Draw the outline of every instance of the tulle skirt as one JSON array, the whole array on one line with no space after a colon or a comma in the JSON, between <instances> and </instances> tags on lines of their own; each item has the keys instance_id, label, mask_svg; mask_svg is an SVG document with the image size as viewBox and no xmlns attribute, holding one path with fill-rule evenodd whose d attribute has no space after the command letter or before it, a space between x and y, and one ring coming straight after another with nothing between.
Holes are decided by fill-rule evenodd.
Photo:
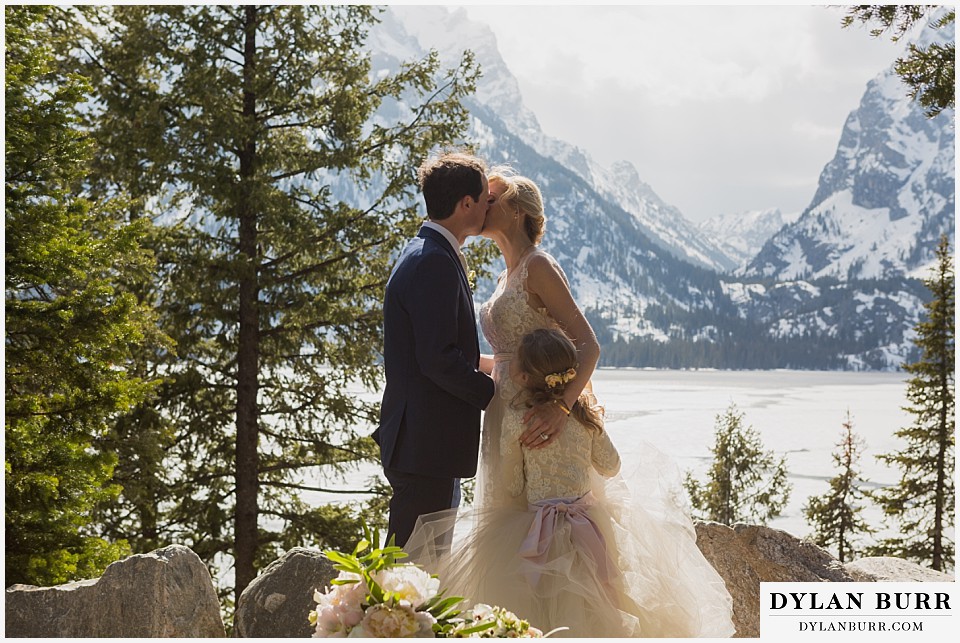
<instances>
[{"instance_id":1,"label":"tulle skirt","mask_svg":"<svg viewBox=\"0 0 960 643\"><path fill-rule=\"evenodd\" d=\"M406 548L411 561L438 575L448 594L466 597L465 606L480 602L506 608L545 632L557 628L568 628L554 635L562 637L732 637L732 601L723 581L695 545L696 534L688 513L675 465L650 446L636 472L606 480L594 475L593 488L582 498L550 499L520 508L516 504L440 512L421 517Z\"/></svg>"}]
</instances>

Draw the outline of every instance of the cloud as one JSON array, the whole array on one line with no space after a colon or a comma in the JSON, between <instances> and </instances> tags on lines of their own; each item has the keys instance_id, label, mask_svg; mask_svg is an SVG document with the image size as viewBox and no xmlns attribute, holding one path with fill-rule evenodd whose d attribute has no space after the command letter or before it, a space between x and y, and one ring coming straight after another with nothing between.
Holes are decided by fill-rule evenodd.
<instances>
[{"instance_id":1,"label":"cloud","mask_svg":"<svg viewBox=\"0 0 960 643\"><path fill-rule=\"evenodd\" d=\"M824 140L828 140L833 143L837 143L837 128L835 122L828 125L803 119L793 122L790 127L792 132L801 137Z\"/></svg>"},{"instance_id":2,"label":"cloud","mask_svg":"<svg viewBox=\"0 0 960 643\"><path fill-rule=\"evenodd\" d=\"M526 104L533 110L546 133L581 147L606 166L619 159L630 160L653 189L695 221L717 213L776 207L792 212L803 208L813 196L820 171L833 155L847 114L857 106L868 81L894 61L898 47L859 30L841 28L842 8L813 6L615 6L599 7L570 6L468 7L469 17L489 23L496 33L501 53L520 84Z\"/></svg>"},{"instance_id":3,"label":"cloud","mask_svg":"<svg viewBox=\"0 0 960 643\"><path fill-rule=\"evenodd\" d=\"M569 77L558 74L558 52L567 52L566 65L575 57L589 74L577 79L589 88L595 84L612 78L651 95L651 99L674 105L684 101L708 101L732 97L752 101L761 101L791 76L808 74L821 62L815 47L816 38L796 26L804 22L796 17L797 8L743 7L677 7L621 6L597 8L568 6L564 7L516 7L495 20L501 49L517 76L568 84ZM771 32L771 21L777 19L794 27ZM531 34L530 24L538 24L535 36Z\"/></svg>"}]
</instances>

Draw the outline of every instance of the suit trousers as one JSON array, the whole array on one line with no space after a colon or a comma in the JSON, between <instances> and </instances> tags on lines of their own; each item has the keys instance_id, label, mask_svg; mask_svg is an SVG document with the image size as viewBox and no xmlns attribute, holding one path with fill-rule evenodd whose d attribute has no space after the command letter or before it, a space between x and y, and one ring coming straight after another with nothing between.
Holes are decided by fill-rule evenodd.
<instances>
[{"instance_id":1,"label":"suit trousers","mask_svg":"<svg viewBox=\"0 0 960 643\"><path fill-rule=\"evenodd\" d=\"M388 542L391 535L395 536L395 545L402 547L407 543L419 516L459 506L460 498L460 478L435 477L403 472L384 467L384 473L393 490L393 494L389 504L389 517L387 537Z\"/></svg>"}]
</instances>

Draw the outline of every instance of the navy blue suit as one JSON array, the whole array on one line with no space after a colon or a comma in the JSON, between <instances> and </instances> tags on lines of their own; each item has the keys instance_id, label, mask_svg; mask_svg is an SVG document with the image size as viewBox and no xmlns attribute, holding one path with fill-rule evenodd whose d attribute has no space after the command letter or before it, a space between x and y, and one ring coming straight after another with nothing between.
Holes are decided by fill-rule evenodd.
<instances>
[{"instance_id":1,"label":"navy blue suit","mask_svg":"<svg viewBox=\"0 0 960 643\"><path fill-rule=\"evenodd\" d=\"M400 254L387 283L384 305L384 362L386 377L379 427L373 435L381 450L381 462L395 493L390 506L390 529L400 547L405 543L418 515L451 507L458 479L477 475L481 412L494 396L493 380L478 370L480 354L472 294L457 254L440 232L423 227Z\"/></svg>"}]
</instances>

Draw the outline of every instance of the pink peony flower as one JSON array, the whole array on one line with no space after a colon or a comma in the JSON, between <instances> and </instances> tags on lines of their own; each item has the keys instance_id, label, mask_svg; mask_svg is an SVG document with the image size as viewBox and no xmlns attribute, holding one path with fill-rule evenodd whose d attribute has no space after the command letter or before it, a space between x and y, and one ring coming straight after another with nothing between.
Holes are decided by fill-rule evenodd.
<instances>
[{"instance_id":1,"label":"pink peony flower","mask_svg":"<svg viewBox=\"0 0 960 643\"><path fill-rule=\"evenodd\" d=\"M314 613L316 626L315 637L342 637L347 635L354 627L360 623L364 615L362 603L366 596L366 585L360 581L355 583L332 586L322 593L317 590L314 594L314 599L317 603L317 608ZM360 580L358 575L345 572L341 572L337 579L348 580Z\"/></svg>"},{"instance_id":2,"label":"pink peony flower","mask_svg":"<svg viewBox=\"0 0 960 643\"><path fill-rule=\"evenodd\" d=\"M346 629L339 618L339 614L336 608L331 606L325 606L317 610L317 615L316 636L321 637L331 637L344 636L346 633Z\"/></svg>"},{"instance_id":3,"label":"pink peony flower","mask_svg":"<svg viewBox=\"0 0 960 643\"><path fill-rule=\"evenodd\" d=\"M428 612L415 612L415 618L419 629L415 636L416 637L422 637L431 638L435 637L433 630L433 625L437 623L436 618Z\"/></svg>"},{"instance_id":4,"label":"pink peony flower","mask_svg":"<svg viewBox=\"0 0 960 643\"><path fill-rule=\"evenodd\" d=\"M366 609L365 615L358 629L362 629L364 636L379 638L404 638L411 637L419 631L420 627L416 618L415 613L411 607L404 605L398 605L391 607L386 604L375 604Z\"/></svg>"}]
</instances>

